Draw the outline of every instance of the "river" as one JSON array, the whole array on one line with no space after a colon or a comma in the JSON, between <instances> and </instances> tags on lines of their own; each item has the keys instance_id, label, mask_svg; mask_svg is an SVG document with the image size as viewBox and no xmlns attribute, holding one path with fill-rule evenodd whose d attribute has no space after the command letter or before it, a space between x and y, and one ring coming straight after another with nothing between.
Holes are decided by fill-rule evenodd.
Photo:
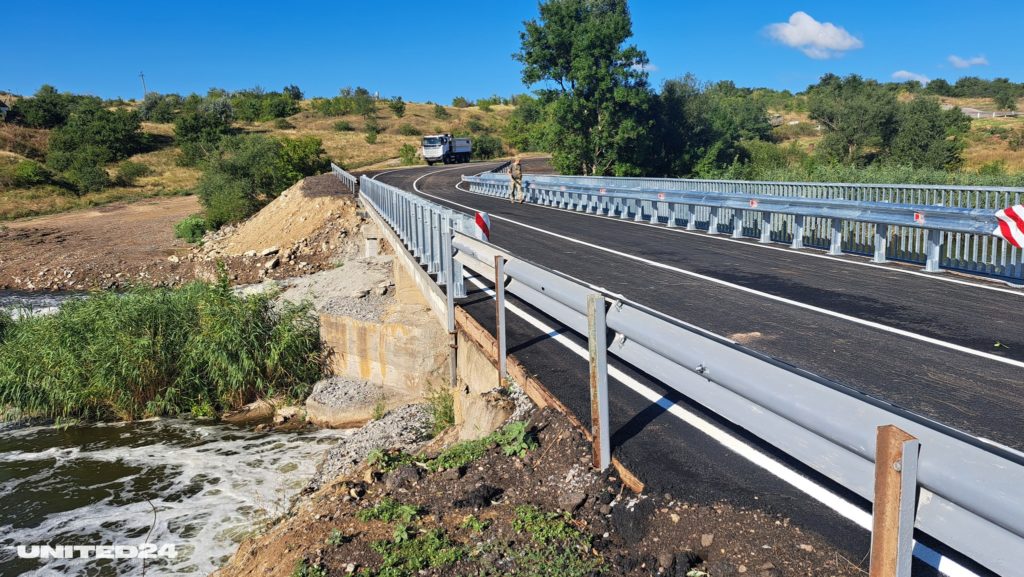
<instances>
[{"instance_id":1,"label":"river","mask_svg":"<svg viewBox=\"0 0 1024 577\"><path fill-rule=\"evenodd\" d=\"M207 575L232 555L240 540L283 512L312 475L322 452L349 434L345 431L262 432L211 422L167 419L61 428L36 427L0 432L0 576L143 575L142 559L26 559L17 557L17 545L173 545L176 557L147 560L144 575Z\"/></svg>"}]
</instances>

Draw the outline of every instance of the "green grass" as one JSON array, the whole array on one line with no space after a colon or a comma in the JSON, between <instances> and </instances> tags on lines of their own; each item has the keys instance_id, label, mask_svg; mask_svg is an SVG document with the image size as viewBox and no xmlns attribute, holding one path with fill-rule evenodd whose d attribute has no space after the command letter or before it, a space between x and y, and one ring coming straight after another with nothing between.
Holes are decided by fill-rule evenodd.
<instances>
[{"instance_id":1,"label":"green grass","mask_svg":"<svg viewBox=\"0 0 1024 577\"><path fill-rule=\"evenodd\" d=\"M217 412L237 408L256 399L276 395L302 398L322 373L323 360L317 320L307 305L275 305L270 294L236 296L224 278L217 284L194 283L181 288L137 288L122 294L105 292L65 303L57 314L2 321L5 327L0 338L0 410L25 416L49 417L58 420L124 420L163 415L214 416Z\"/></svg>"},{"instance_id":2,"label":"green grass","mask_svg":"<svg viewBox=\"0 0 1024 577\"><path fill-rule=\"evenodd\" d=\"M189 216L175 224L174 229L176 237L184 240L190 243L197 243L201 241L207 229L206 219L199 214Z\"/></svg>"},{"instance_id":3,"label":"green grass","mask_svg":"<svg viewBox=\"0 0 1024 577\"><path fill-rule=\"evenodd\" d=\"M304 559L297 562L290 577L328 577L328 571L319 565L310 564Z\"/></svg>"},{"instance_id":4,"label":"green grass","mask_svg":"<svg viewBox=\"0 0 1024 577\"><path fill-rule=\"evenodd\" d=\"M450 390L443 385L430 388L427 398L432 419L432 434L436 436L448 428L454 425L455 420L454 407L454 398Z\"/></svg>"},{"instance_id":5,"label":"green grass","mask_svg":"<svg viewBox=\"0 0 1024 577\"><path fill-rule=\"evenodd\" d=\"M417 506L402 504L386 496L375 506L361 510L357 515L360 521L378 520L388 523L399 520L406 524L410 523L419 515L419 510Z\"/></svg>"},{"instance_id":6,"label":"green grass","mask_svg":"<svg viewBox=\"0 0 1024 577\"><path fill-rule=\"evenodd\" d=\"M442 530L435 529L417 533L407 527L398 527L406 531L405 536L388 541L383 539L372 544L372 548L382 557L381 567L375 571L363 568L358 574L363 577L411 577L426 569L441 569L455 563L467 555L466 547L450 540Z\"/></svg>"},{"instance_id":7,"label":"green grass","mask_svg":"<svg viewBox=\"0 0 1024 577\"><path fill-rule=\"evenodd\" d=\"M533 506L517 506L513 527L520 534L530 535L530 543L526 546L508 552L509 556L515 560L518 570L515 574L529 577L585 577L600 572L604 565L601 559L591 554L591 538L573 525L571 516L567 513L552 513L544 512Z\"/></svg>"},{"instance_id":8,"label":"green grass","mask_svg":"<svg viewBox=\"0 0 1024 577\"><path fill-rule=\"evenodd\" d=\"M462 467L482 457L493 447L499 447L506 456L525 456L526 452L536 448L537 443L526 428L526 422L511 423L481 439L460 442L447 448L432 459L423 455L415 456L399 450L375 451L368 456L368 463L384 472L388 472L404 465L416 462L434 472Z\"/></svg>"}]
</instances>

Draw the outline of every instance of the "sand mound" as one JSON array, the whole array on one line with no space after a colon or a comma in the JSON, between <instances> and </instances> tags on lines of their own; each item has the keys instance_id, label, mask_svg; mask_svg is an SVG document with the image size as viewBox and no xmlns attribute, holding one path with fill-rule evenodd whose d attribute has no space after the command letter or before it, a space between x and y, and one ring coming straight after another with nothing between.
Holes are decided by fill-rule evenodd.
<instances>
[{"instance_id":1,"label":"sand mound","mask_svg":"<svg viewBox=\"0 0 1024 577\"><path fill-rule=\"evenodd\" d=\"M236 227L228 236L215 242L216 247L223 255L238 256L250 251L260 252L273 247L283 249L315 236L327 226L348 230L354 229L359 220L356 215L354 201L335 176L327 174L304 179L283 192L273 201L248 220Z\"/></svg>"}]
</instances>

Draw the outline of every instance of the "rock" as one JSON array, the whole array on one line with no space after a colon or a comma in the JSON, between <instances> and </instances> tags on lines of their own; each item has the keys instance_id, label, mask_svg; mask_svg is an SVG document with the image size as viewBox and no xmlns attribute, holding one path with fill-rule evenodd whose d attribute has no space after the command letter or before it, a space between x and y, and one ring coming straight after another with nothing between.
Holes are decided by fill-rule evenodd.
<instances>
[{"instance_id":1,"label":"rock","mask_svg":"<svg viewBox=\"0 0 1024 577\"><path fill-rule=\"evenodd\" d=\"M404 488L420 480L421 474L417 466L413 465L406 465L398 468L389 474L385 482L385 485L388 491L393 491L400 488Z\"/></svg>"},{"instance_id":2,"label":"rock","mask_svg":"<svg viewBox=\"0 0 1024 577\"><path fill-rule=\"evenodd\" d=\"M814 551L814 547L812 545L808 544L801 544L797 547L802 550L808 552L812 552Z\"/></svg>"},{"instance_id":3,"label":"rock","mask_svg":"<svg viewBox=\"0 0 1024 577\"><path fill-rule=\"evenodd\" d=\"M360 290L353 291L350 296L355 299L360 299L365 297L371 292L367 289L358 289Z\"/></svg>"},{"instance_id":4,"label":"rock","mask_svg":"<svg viewBox=\"0 0 1024 577\"><path fill-rule=\"evenodd\" d=\"M468 492L464 498L453 501L453 506L459 508L471 508L478 509L490 506L493 501L498 499L504 493L503 489L486 484L483 484Z\"/></svg>"},{"instance_id":5,"label":"rock","mask_svg":"<svg viewBox=\"0 0 1024 577\"><path fill-rule=\"evenodd\" d=\"M742 564L738 566L737 571L738 573L742 574L747 572L748 568L744 565L742 565Z\"/></svg>"},{"instance_id":6,"label":"rock","mask_svg":"<svg viewBox=\"0 0 1024 577\"><path fill-rule=\"evenodd\" d=\"M280 263L280 259L276 257L266 262L263 267L267 270L271 270L277 267Z\"/></svg>"},{"instance_id":7,"label":"rock","mask_svg":"<svg viewBox=\"0 0 1024 577\"><path fill-rule=\"evenodd\" d=\"M345 569L344 569L346 574L351 574L355 572L358 566L356 563L350 563L346 564Z\"/></svg>"},{"instance_id":8,"label":"rock","mask_svg":"<svg viewBox=\"0 0 1024 577\"><path fill-rule=\"evenodd\" d=\"M641 541L648 532L655 508L653 502L648 499L642 499L631 508L621 504L613 509L611 521L615 530L623 540L628 543Z\"/></svg>"},{"instance_id":9,"label":"rock","mask_svg":"<svg viewBox=\"0 0 1024 577\"><path fill-rule=\"evenodd\" d=\"M607 515L611 513L611 509L610 505L606 504L604 504L600 506L599 511L602 515Z\"/></svg>"},{"instance_id":10,"label":"rock","mask_svg":"<svg viewBox=\"0 0 1024 577\"><path fill-rule=\"evenodd\" d=\"M442 479L449 481L456 481L461 478L464 474L464 468L460 467L446 470L441 475Z\"/></svg>"},{"instance_id":11,"label":"rock","mask_svg":"<svg viewBox=\"0 0 1024 577\"><path fill-rule=\"evenodd\" d=\"M561 493L558 499L558 504L561 509L570 513L574 512L583 504L587 497L585 493L581 491Z\"/></svg>"},{"instance_id":12,"label":"rock","mask_svg":"<svg viewBox=\"0 0 1024 577\"><path fill-rule=\"evenodd\" d=\"M670 518L674 524L678 523L680 519L679 515L675 513L670 513Z\"/></svg>"},{"instance_id":13,"label":"rock","mask_svg":"<svg viewBox=\"0 0 1024 577\"><path fill-rule=\"evenodd\" d=\"M301 417L304 417L304 412L301 407L291 406L285 406L277 409L277 410L274 416L274 423L279 424L290 421L297 420L302 420Z\"/></svg>"},{"instance_id":14,"label":"rock","mask_svg":"<svg viewBox=\"0 0 1024 577\"><path fill-rule=\"evenodd\" d=\"M177 263L181 262L179 257L175 255L172 255L167 258L168 262Z\"/></svg>"},{"instance_id":15,"label":"rock","mask_svg":"<svg viewBox=\"0 0 1024 577\"><path fill-rule=\"evenodd\" d=\"M714 533L709 533L707 534L702 534L700 539L701 547L706 548L710 547L714 541Z\"/></svg>"},{"instance_id":16,"label":"rock","mask_svg":"<svg viewBox=\"0 0 1024 577\"><path fill-rule=\"evenodd\" d=\"M671 570L675 562L675 556L670 552L664 551L658 554L658 567L667 571Z\"/></svg>"},{"instance_id":17,"label":"rock","mask_svg":"<svg viewBox=\"0 0 1024 577\"><path fill-rule=\"evenodd\" d=\"M260 257L265 257L277 254L280 251L280 247L273 246L275 247L270 247L262 250L259 254Z\"/></svg>"},{"instance_id":18,"label":"rock","mask_svg":"<svg viewBox=\"0 0 1024 577\"><path fill-rule=\"evenodd\" d=\"M379 296L384 296L386 295L388 290L387 286L383 286L381 287L377 287L375 293Z\"/></svg>"},{"instance_id":19,"label":"rock","mask_svg":"<svg viewBox=\"0 0 1024 577\"><path fill-rule=\"evenodd\" d=\"M329 428L350 428L362 426L371 420L382 393L382 388L367 381L337 376L316 382L312 392L305 402L305 406L309 420L318 426Z\"/></svg>"},{"instance_id":20,"label":"rock","mask_svg":"<svg viewBox=\"0 0 1024 577\"><path fill-rule=\"evenodd\" d=\"M270 422L274 415L275 410L273 405L268 402L261 400L248 404L237 410L226 413L221 417L222 420L229 423L240 425L252 425Z\"/></svg>"},{"instance_id":21,"label":"rock","mask_svg":"<svg viewBox=\"0 0 1024 577\"><path fill-rule=\"evenodd\" d=\"M243 257L248 258L254 258L257 256L257 252L254 250L248 250L243 253Z\"/></svg>"}]
</instances>

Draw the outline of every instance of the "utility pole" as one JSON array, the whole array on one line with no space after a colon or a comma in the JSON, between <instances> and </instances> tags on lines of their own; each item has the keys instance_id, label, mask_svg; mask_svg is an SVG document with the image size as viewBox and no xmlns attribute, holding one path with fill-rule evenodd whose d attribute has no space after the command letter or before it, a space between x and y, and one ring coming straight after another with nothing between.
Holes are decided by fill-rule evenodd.
<instances>
[{"instance_id":1,"label":"utility pole","mask_svg":"<svg viewBox=\"0 0 1024 577\"><path fill-rule=\"evenodd\" d=\"M145 81L144 73L140 70L139 76L142 82L143 88L143 100L148 93L148 92Z\"/></svg>"}]
</instances>

